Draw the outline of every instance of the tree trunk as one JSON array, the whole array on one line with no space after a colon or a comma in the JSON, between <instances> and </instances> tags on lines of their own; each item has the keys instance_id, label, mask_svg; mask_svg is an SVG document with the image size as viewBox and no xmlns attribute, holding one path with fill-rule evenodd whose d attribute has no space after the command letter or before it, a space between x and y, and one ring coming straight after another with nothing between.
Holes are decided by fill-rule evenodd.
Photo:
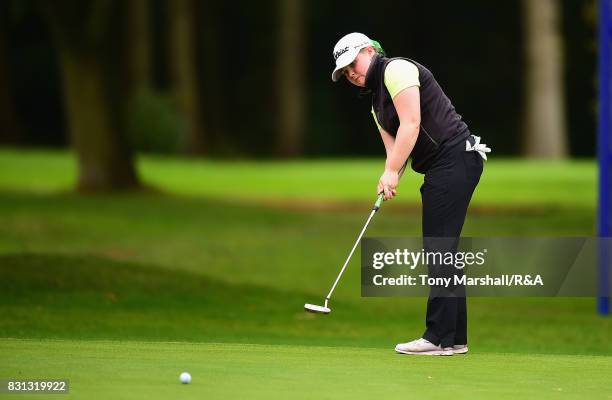
<instances>
[{"instance_id":1,"label":"tree trunk","mask_svg":"<svg viewBox=\"0 0 612 400\"><path fill-rule=\"evenodd\" d=\"M11 88L10 69L8 63L6 40L7 31L5 27L7 17L3 14L0 18L0 143L9 144L15 144L19 142L22 132L15 109ZM0 10L5 13L7 8L6 4Z\"/></svg>"},{"instance_id":2,"label":"tree trunk","mask_svg":"<svg viewBox=\"0 0 612 400\"><path fill-rule=\"evenodd\" d=\"M150 26L149 0L129 0L129 24L128 28L130 44L128 55L130 57L129 66L129 73L130 81L135 89L150 88L152 80L151 55Z\"/></svg>"},{"instance_id":3,"label":"tree trunk","mask_svg":"<svg viewBox=\"0 0 612 400\"><path fill-rule=\"evenodd\" d=\"M195 42L194 5L193 0L171 0L169 4L171 17L170 28L171 69L176 97L181 111L185 119L186 125L186 135L185 152L189 154L203 154L206 150L206 137L200 117L202 108L200 99L196 65Z\"/></svg>"},{"instance_id":4,"label":"tree trunk","mask_svg":"<svg viewBox=\"0 0 612 400\"><path fill-rule=\"evenodd\" d=\"M207 49L206 53L202 51L197 53L197 65L199 65L200 76L213 77L217 79L207 79L200 83L202 92L201 105L203 109L207 110L207 114L215 117L202 120L203 128L207 134L207 151L212 153L214 146L223 147L228 139L228 126L227 122L228 114L226 109L227 99L227 89L222 78L225 64L219 60L212 62L207 54L222 54L224 50L221 29L224 23L224 19L222 11L223 3L209 2L197 2L197 13L199 20L196 29L196 37L201 38L201 42L197 47Z\"/></svg>"},{"instance_id":5,"label":"tree trunk","mask_svg":"<svg viewBox=\"0 0 612 400\"><path fill-rule=\"evenodd\" d=\"M122 54L124 47L125 31L116 27L124 26L122 18L125 14L122 1L100 0L60 0L52 2L39 2L41 9L48 21L55 39L63 79L66 116L71 143L77 155L79 171L77 190L90 192L134 189L140 186L133 163L132 154L124 134L122 92L124 88Z\"/></svg>"},{"instance_id":6,"label":"tree trunk","mask_svg":"<svg viewBox=\"0 0 612 400\"><path fill-rule=\"evenodd\" d=\"M68 47L60 47L60 59L63 75L64 91L71 142L77 154L79 167L78 190L85 191L104 191L134 188L139 185L128 146L118 130L113 127L112 110L106 85L103 66L91 52L80 53Z\"/></svg>"},{"instance_id":7,"label":"tree trunk","mask_svg":"<svg viewBox=\"0 0 612 400\"><path fill-rule=\"evenodd\" d=\"M280 31L279 36L280 41L277 52L278 58L278 99L279 113L276 151L278 155L285 157L296 156L303 152L304 112L304 108L306 101L305 83L306 78L304 69L305 59L304 9L303 0L279 0Z\"/></svg>"},{"instance_id":8,"label":"tree trunk","mask_svg":"<svg viewBox=\"0 0 612 400\"><path fill-rule=\"evenodd\" d=\"M523 0L525 25L526 63L524 121L522 152L527 156L541 158L563 158L568 155L565 110L565 98L563 80L563 68L564 64L560 23L561 6L559 0Z\"/></svg>"}]
</instances>

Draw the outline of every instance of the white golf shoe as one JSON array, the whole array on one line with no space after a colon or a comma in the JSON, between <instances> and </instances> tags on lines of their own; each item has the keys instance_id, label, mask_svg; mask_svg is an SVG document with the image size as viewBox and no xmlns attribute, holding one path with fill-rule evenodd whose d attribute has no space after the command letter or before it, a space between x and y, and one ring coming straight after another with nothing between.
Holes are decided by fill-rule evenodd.
<instances>
[{"instance_id":1,"label":"white golf shoe","mask_svg":"<svg viewBox=\"0 0 612 400\"><path fill-rule=\"evenodd\" d=\"M468 346L466 345L454 345L452 348L453 353L456 354L466 354L468 351Z\"/></svg>"},{"instance_id":2,"label":"white golf shoe","mask_svg":"<svg viewBox=\"0 0 612 400\"><path fill-rule=\"evenodd\" d=\"M399 353L413 355L431 355L452 356L454 353L454 349L450 347L446 348L443 348L438 345L435 345L427 340L423 338L419 338L410 342L397 344L394 350Z\"/></svg>"}]
</instances>

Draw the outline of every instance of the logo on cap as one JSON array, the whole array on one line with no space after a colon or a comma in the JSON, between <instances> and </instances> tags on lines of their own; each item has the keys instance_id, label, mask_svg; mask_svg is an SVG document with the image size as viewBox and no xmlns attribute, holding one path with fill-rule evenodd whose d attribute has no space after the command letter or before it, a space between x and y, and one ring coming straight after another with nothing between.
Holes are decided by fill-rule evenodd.
<instances>
[{"instance_id":1,"label":"logo on cap","mask_svg":"<svg viewBox=\"0 0 612 400\"><path fill-rule=\"evenodd\" d=\"M344 48L339 50L334 53L334 59L336 60L343 54L349 51L349 46L347 46Z\"/></svg>"}]
</instances>

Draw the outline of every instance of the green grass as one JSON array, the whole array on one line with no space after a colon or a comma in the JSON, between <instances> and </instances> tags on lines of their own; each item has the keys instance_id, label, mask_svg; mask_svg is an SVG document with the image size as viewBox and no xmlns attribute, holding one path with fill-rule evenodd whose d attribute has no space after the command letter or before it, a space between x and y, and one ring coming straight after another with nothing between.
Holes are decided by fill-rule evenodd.
<instances>
[{"instance_id":1,"label":"green grass","mask_svg":"<svg viewBox=\"0 0 612 400\"><path fill-rule=\"evenodd\" d=\"M332 302L333 312L330 316L319 316L302 312L303 302L319 302L334 273L319 280L320 286L309 291L304 288L288 289L271 280L268 285L230 283L212 279L203 273L170 271L147 265L118 261L91 255L83 256L17 254L0 256L0 320L0 337L106 339L129 340L243 342L247 343L352 346L391 348L395 343L422 332L424 298L388 299L360 299L357 286L343 283L341 295ZM469 300L471 329L470 338L473 342L475 351L532 352L563 354L612 354L610 336L612 321L598 317L593 311L593 299L503 299L473 298ZM305 274L295 278L313 279ZM358 277L358 270L353 270L350 275Z\"/></svg>"},{"instance_id":2,"label":"green grass","mask_svg":"<svg viewBox=\"0 0 612 400\"><path fill-rule=\"evenodd\" d=\"M158 194L76 195L70 191L75 178L71 156L63 152L0 150L0 377L69 376L77 398L257 397L392 398L411 394L425 399L454 395L461 398L605 397L612 365L612 321L596 315L594 300L585 298L469 298L469 356L422 360L393 355L393 344L416 337L423 332L425 300L421 298L360 298L358 256L352 261L334 296L331 316L318 316L302 312L303 303L322 301L374 201L371 192L382 162L374 160L329 160L276 162L189 160L143 157L138 166L145 181L161 190ZM588 236L594 234L595 162L548 163L492 160L488 163L463 230L465 236ZM368 236L419 236L421 223L418 201L418 175L410 173L399 198L385 204L369 228ZM178 373L188 369L194 376L193 385L178 385Z\"/></svg>"},{"instance_id":3,"label":"green grass","mask_svg":"<svg viewBox=\"0 0 612 400\"><path fill-rule=\"evenodd\" d=\"M612 367L608 358L595 356L540 355L484 353L446 358L410 358L399 356L388 350L347 347L327 347L241 344L142 342L5 340L0 343L0 353L5 363L0 364L0 374L18 378L35 376L70 377L70 394L59 398L139 399L246 398L252 399L373 398L395 399L416 398L439 399L457 398L512 399L582 399L587 398L612 399L608 389ZM184 369L192 374L192 384L184 385L178 384L178 376Z\"/></svg>"},{"instance_id":4,"label":"green grass","mask_svg":"<svg viewBox=\"0 0 612 400\"><path fill-rule=\"evenodd\" d=\"M290 201L302 204L315 201L372 201L375 197L375 187L384 165L384 159L375 159L272 161L223 161L167 158L156 156L143 156L138 159L139 170L145 182L175 194L204 196L211 199L241 201ZM498 159L493 156L486 164L485 172L473 201L474 205L527 206L549 207L554 206L593 208L596 200L596 164L594 160L551 161ZM10 150L0 149L0 189L45 193L70 190L76 181L75 160L68 152ZM422 182L422 176L410 171L402 180L398 200L414 203L420 202L418 188Z\"/></svg>"}]
</instances>

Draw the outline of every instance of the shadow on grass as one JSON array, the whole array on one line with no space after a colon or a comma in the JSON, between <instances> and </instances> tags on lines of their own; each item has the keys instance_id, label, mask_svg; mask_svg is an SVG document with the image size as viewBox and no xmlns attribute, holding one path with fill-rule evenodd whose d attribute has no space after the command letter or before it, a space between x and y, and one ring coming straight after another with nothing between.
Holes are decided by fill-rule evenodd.
<instances>
[{"instance_id":1,"label":"shadow on grass","mask_svg":"<svg viewBox=\"0 0 612 400\"><path fill-rule=\"evenodd\" d=\"M396 341L405 340L421 333L425 299L357 299L353 302L334 302L332 314L325 316L309 314L302 310L303 303L320 301L306 294L250 285L227 284L196 274L87 255L27 254L0 255L0 337L35 338L146 340L261 343L380 347L391 349ZM592 307L592 299L480 299L469 299L470 311L471 346L477 351L554 353L561 354L612 354L611 321L596 316Z\"/></svg>"},{"instance_id":2,"label":"shadow on grass","mask_svg":"<svg viewBox=\"0 0 612 400\"><path fill-rule=\"evenodd\" d=\"M0 335L7 337L86 338L192 341L234 341L268 343L301 343L326 342L330 337L335 345L349 339L347 345L355 345L363 342L354 323L358 309L352 304L337 304L344 311L333 320L304 312L302 307L308 296L304 293L292 293L251 285L231 285L188 272L163 269L154 266L114 260L92 255L24 254L0 255Z\"/></svg>"}]
</instances>

